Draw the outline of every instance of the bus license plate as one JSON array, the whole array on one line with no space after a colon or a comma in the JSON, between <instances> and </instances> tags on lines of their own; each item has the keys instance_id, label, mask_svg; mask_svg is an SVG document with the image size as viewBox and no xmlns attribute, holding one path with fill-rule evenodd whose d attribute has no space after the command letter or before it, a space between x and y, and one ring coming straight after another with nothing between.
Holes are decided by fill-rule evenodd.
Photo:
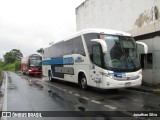
<instances>
[{"instance_id":1,"label":"bus license plate","mask_svg":"<svg viewBox=\"0 0 160 120\"><path fill-rule=\"evenodd\" d=\"M131 82L126 82L128 83L125 83L126 88L127 87L131 86Z\"/></svg>"}]
</instances>

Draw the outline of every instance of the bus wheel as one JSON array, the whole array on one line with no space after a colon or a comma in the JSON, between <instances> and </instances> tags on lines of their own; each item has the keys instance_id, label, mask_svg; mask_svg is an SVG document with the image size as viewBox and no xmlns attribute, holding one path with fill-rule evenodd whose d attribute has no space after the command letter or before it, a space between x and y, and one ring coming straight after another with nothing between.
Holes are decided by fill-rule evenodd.
<instances>
[{"instance_id":1,"label":"bus wheel","mask_svg":"<svg viewBox=\"0 0 160 120\"><path fill-rule=\"evenodd\" d=\"M87 88L87 80L85 76L83 74L80 79L80 85L83 90L86 90Z\"/></svg>"}]
</instances>

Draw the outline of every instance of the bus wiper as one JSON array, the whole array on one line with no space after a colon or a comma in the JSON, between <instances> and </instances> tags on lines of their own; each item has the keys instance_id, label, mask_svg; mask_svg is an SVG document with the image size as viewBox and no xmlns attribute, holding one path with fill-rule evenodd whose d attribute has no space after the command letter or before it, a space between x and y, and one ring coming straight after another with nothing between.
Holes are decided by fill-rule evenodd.
<instances>
[{"instance_id":1,"label":"bus wiper","mask_svg":"<svg viewBox=\"0 0 160 120\"><path fill-rule=\"evenodd\" d=\"M104 67L109 70L115 71L119 72L118 71L120 72L121 71L120 68L116 68L107 66Z\"/></svg>"},{"instance_id":2,"label":"bus wiper","mask_svg":"<svg viewBox=\"0 0 160 120\"><path fill-rule=\"evenodd\" d=\"M135 70L136 68L135 64L130 56L127 57L131 60L131 61L134 67Z\"/></svg>"}]
</instances>

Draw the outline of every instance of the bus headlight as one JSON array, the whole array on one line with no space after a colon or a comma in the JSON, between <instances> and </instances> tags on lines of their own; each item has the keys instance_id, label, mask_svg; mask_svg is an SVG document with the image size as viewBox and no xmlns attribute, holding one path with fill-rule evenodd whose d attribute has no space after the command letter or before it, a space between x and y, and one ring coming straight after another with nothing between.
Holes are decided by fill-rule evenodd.
<instances>
[{"instance_id":1,"label":"bus headlight","mask_svg":"<svg viewBox=\"0 0 160 120\"><path fill-rule=\"evenodd\" d=\"M111 79L115 79L115 77L111 75L109 75L107 76Z\"/></svg>"},{"instance_id":2,"label":"bus headlight","mask_svg":"<svg viewBox=\"0 0 160 120\"><path fill-rule=\"evenodd\" d=\"M110 78L111 79L115 79L115 78L112 74L104 73L103 75Z\"/></svg>"},{"instance_id":3,"label":"bus headlight","mask_svg":"<svg viewBox=\"0 0 160 120\"><path fill-rule=\"evenodd\" d=\"M30 73L32 70L29 70Z\"/></svg>"},{"instance_id":4,"label":"bus headlight","mask_svg":"<svg viewBox=\"0 0 160 120\"><path fill-rule=\"evenodd\" d=\"M141 70L138 74L139 77L142 76L142 72Z\"/></svg>"}]
</instances>

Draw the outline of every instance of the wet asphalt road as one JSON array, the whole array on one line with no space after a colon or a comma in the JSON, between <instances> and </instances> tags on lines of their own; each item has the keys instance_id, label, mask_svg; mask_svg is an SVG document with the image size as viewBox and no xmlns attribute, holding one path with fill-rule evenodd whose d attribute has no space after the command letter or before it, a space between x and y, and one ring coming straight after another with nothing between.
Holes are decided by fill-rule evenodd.
<instances>
[{"instance_id":1,"label":"wet asphalt road","mask_svg":"<svg viewBox=\"0 0 160 120\"><path fill-rule=\"evenodd\" d=\"M7 102L6 107L5 105L7 111L65 111L72 110L71 108L64 106L57 101L52 97L42 91L41 88L32 86L29 82L29 81L20 76L19 76L16 74L11 72L7 72L8 79L7 82ZM19 120L19 119L23 120L27 119L32 120L53 120L73 120L75 119L80 120L80 118L74 118L70 117L66 118L61 117L55 118L57 117L51 118L47 117L49 118L8 118L8 120Z\"/></svg>"},{"instance_id":2,"label":"wet asphalt road","mask_svg":"<svg viewBox=\"0 0 160 120\"><path fill-rule=\"evenodd\" d=\"M81 90L78 85L66 82L57 81L53 82L48 81L48 78L32 77L24 76L20 74L19 75L8 71L7 94L7 111L121 111L121 115L127 115L132 116L134 112L141 111L147 111L148 114L154 111L160 111L160 96L158 95L136 91L125 89L121 89L118 91L106 90L102 90L91 88L86 91ZM117 116L117 112L109 112L108 114L113 118L106 118L109 119L142 119L155 120L160 118L154 117L148 117L150 118L143 117L133 118L123 117L119 117L115 118L114 116ZM90 117L84 118L66 117L64 118L60 117L44 118L48 120L58 119L71 119L69 120L76 119L106 119L104 118L95 117ZM37 120L44 120L41 118L37 118ZM104 116L97 113L97 116ZM16 118L10 118L12 120Z\"/></svg>"}]
</instances>

